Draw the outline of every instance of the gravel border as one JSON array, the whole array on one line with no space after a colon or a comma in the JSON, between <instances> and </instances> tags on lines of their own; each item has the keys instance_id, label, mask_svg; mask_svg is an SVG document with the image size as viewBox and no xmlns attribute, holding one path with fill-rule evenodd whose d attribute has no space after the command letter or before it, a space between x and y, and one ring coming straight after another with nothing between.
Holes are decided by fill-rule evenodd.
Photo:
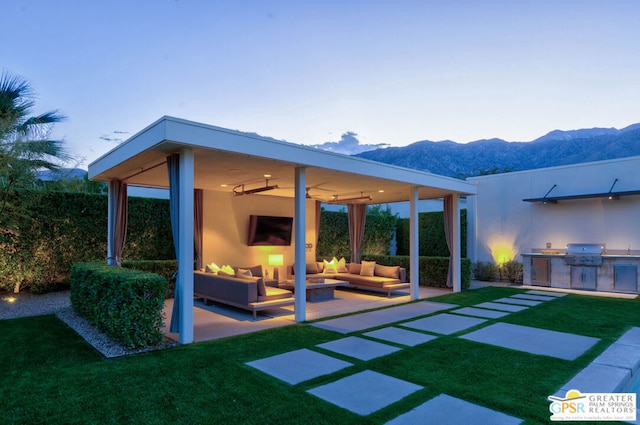
<instances>
[{"instance_id":1,"label":"gravel border","mask_svg":"<svg viewBox=\"0 0 640 425\"><path fill-rule=\"evenodd\" d=\"M111 358L159 350L178 346L177 342L167 338L161 343L156 346L136 349L128 349L99 330L85 319L77 315L70 302L70 290L40 294L34 294L27 292L21 292L17 294L6 292L0 292L0 320L2 320L53 314L75 331L92 346L105 357Z\"/></svg>"},{"instance_id":2,"label":"gravel border","mask_svg":"<svg viewBox=\"0 0 640 425\"><path fill-rule=\"evenodd\" d=\"M154 346L135 349L128 349L118 342L112 339L106 334L100 331L85 319L77 315L73 307L67 307L60 310L55 313L58 318L73 329L100 353L107 358L112 358L135 354L137 354L169 348L177 346L178 343L166 337L163 342Z\"/></svg>"}]
</instances>

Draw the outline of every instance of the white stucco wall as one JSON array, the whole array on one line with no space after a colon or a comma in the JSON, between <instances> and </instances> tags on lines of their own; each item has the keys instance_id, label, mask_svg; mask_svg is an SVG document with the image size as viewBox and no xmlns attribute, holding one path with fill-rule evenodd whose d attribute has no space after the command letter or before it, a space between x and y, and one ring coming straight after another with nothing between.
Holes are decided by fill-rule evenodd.
<instances>
[{"instance_id":1,"label":"white stucco wall","mask_svg":"<svg viewBox=\"0 0 640 425\"><path fill-rule=\"evenodd\" d=\"M203 257L205 264L213 262L220 266L225 265L230 265L251 267L260 264L271 269L268 265L268 254L283 254L285 266L293 264L294 256L293 233L291 246L247 246L248 223L250 214L294 217L294 204L292 199L261 195L233 196L230 192L204 191L203 202ZM315 201L307 201L306 233L307 243L313 244L313 248L306 250L308 261L315 261ZM283 265L280 269L281 274L285 270Z\"/></svg>"},{"instance_id":2,"label":"white stucco wall","mask_svg":"<svg viewBox=\"0 0 640 425\"><path fill-rule=\"evenodd\" d=\"M523 261L519 254L529 252L535 248L545 248L547 243L551 243L552 248L564 249L567 243L605 243L608 250L640 250L640 194L613 200L598 198L559 201L555 204L523 202L525 198L542 198L553 185L557 185L548 196L576 195L608 192L617 177L618 181L613 191L625 191L640 190L640 156L621 159L470 178L478 187L477 196L468 198L468 253L473 261L490 261L499 262L511 259Z\"/></svg>"}]
</instances>

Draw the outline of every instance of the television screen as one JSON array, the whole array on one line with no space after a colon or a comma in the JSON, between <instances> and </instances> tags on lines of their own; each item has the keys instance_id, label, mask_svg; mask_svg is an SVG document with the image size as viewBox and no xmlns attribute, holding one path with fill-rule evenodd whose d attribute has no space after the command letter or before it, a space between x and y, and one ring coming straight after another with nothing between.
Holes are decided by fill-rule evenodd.
<instances>
[{"instance_id":1,"label":"television screen","mask_svg":"<svg viewBox=\"0 0 640 425\"><path fill-rule=\"evenodd\" d=\"M264 216L260 215L251 215L249 220L248 241L248 246L288 246L291 244L293 217Z\"/></svg>"}]
</instances>

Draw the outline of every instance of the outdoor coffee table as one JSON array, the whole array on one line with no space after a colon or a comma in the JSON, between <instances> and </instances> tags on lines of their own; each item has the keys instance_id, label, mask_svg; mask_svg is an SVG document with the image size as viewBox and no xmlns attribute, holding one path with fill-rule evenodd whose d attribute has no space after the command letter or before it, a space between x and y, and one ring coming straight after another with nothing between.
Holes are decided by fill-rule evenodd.
<instances>
[{"instance_id":1,"label":"outdoor coffee table","mask_svg":"<svg viewBox=\"0 0 640 425\"><path fill-rule=\"evenodd\" d=\"M339 286L348 286L348 282L333 279L325 278L323 282L306 281L306 300L310 302L316 302L334 299L334 289ZM293 280L289 280L283 284L278 285L282 288L294 291L295 289Z\"/></svg>"}]
</instances>

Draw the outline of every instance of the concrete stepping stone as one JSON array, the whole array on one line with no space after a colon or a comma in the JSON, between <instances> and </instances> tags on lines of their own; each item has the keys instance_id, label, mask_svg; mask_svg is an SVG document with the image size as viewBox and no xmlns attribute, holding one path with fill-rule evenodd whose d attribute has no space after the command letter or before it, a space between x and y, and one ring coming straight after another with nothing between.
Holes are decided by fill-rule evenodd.
<instances>
[{"instance_id":1,"label":"concrete stepping stone","mask_svg":"<svg viewBox=\"0 0 640 425\"><path fill-rule=\"evenodd\" d=\"M599 338L590 337L506 323L496 323L462 336L460 338L536 354L549 356L567 360L575 360L599 341Z\"/></svg>"},{"instance_id":2,"label":"concrete stepping stone","mask_svg":"<svg viewBox=\"0 0 640 425\"><path fill-rule=\"evenodd\" d=\"M548 296L557 298L567 296L565 295L569 295L566 293L551 291L531 290L526 292L527 294L536 295Z\"/></svg>"},{"instance_id":3,"label":"concrete stepping stone","mask_svg":"<svg viewBox=\"0 0 640 425\"><path fill-rule=\"evenodd\" d=\"M307 392L328 402L360 415L367 415L386 407L423 388L418 385L376 372L365 370L365 371L343 378L337 381L308 390Z\"/></svg>"},{"instance_id":4,"label":"concrete stepping stone","mask_svg":"<svg viewBox=\"0 0 640 425\"><path fill-rule=\"evenodd\" d=\"M520 424L524 421L519 418L515 417L481 406L445 394L441 394L406 413L386 423L386 425L411 425L427 423L442 425L479 424L504 425L515 425Z\"/></svg>"},{"instance_id":5,"label":"concrete stepping stone","mask_svg":"<svg viewBox=\"0 0 640 425\"><path fill-rule=\"evenodd\" d=\"M510 297L511 298L517 298L530 300L537 301L548 301L556 299L556 297L543 296L539 295L534 295L528 294L524 293L526 294L517 294Z\"/></svg>"},{"instance_id":6,"label":"concrete stepping stone","mask_svg":"<svg viewBox=\"0 0 640 425\"><path fill-rule=\"evenodd\" d=\"M532 306L536 306L542 303L542 301L536 301L518 298L511 298L509 297L505 298L501 298L493 301L497 302L517 305Z\"/></svg>"},{"instance_id":7,"label":"concrete stepping stone","mask_svg":"<svg viewBox=\"0 0 640 425\"><path fill-rule=\"evenodd\" d=\"M472 307L466 307L451 311L451 313L460 314L470 316L480 317L494 319L503 317L510 314L509 312L504 312L484 309Z\"/></svg>"},{"instance_id":8,"label":"concrete stepping stone","mask_svg":"<svg viewBox=\"0 0 640 425\"><path fill-rule=\"evenodd\" d=\"M510 304L506 304L494 302L486 302L475 305L475 307L495 310L511 312L517 312L525 310L529 307L525 306L515 305Z\"/></svg>"},{"instance_id":9,"label":"concrete stepping stone","mask_svg":"<svg viewBox=\"0 0 640 425\"><path fill-rule=\"evenodd\" d=\"M317 345L317 347L366 361L402 350L400 348L377 342L357 337L347 337L341 339Z\"/></svg>"},{"instance_id":10,"label":"concrete stepping stone","mask_svg":"<svg viewBox=\"0 0 640 425\"><path fill-rule=\"evenodd\" d=\"M365 333L362 335L369 337L392 342L412 347L417 345L422 344L437 338L436 336L421 333L395 327L388 327Z\"/></svg>"},{"instance_id":11,"label":"concrete stepping stone","mask_svg":"<svg viewBox=\"0 0 640 425\"><path fill-rule=\"evenodd\" d=\"M403 326L424 331L447 335L461 331L480 324L487 321L483 319L455 315L453 314L443 313L409 322L400 325Z\"/></svg>"},{"instance_id":12,"label":"concrete stepping stone","mask_svg":"<svg viewBox=\"0 0 640 425\"><path fill-rule=\"evenodd\" d=\"M440 311L457 307L459 305L435 302L424 301L359 314L313 323L312 326L345 334L348 333L372 328L434 313Z\"/></svg>"},{"instance_id":13,"label":"concrete stepping stone","mask_svg":"<svg viewBox=\"0 0 640 425\"><path fill-rule=\"evenodd\" d=\"M352 365L351 363L306 349L298 350L250 362L246 364L274 377L293 385L314 378L341 370Z\"/></svg>"}]
</instances>

